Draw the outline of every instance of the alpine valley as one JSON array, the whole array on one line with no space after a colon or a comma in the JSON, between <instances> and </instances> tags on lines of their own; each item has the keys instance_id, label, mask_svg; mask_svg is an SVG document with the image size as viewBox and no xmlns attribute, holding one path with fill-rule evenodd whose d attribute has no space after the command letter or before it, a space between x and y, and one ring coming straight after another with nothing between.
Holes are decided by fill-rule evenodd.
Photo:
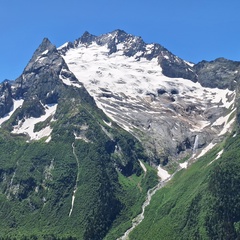
<instances>
[{"instance_id":1,"label":"alpine valley","mask_svg":"<svg viewBox=\"0 0 240 240\"><path fill-rule=\"evenodd\" d=\"M239 104L240 62L219 58L210 62L204 61L194 64L181 59L159 44L146 44L141 37L133 36L121 30L117 30L100 36L94 36L87 32L73 42L68 42L57 48L45 37L20 76L15 81L5 80L0 85L0 239L46 239L123 240L132 239L136 240L215 239L240 239L240 137L239 133L240 115Z\"/></svg>"}]
</instances>

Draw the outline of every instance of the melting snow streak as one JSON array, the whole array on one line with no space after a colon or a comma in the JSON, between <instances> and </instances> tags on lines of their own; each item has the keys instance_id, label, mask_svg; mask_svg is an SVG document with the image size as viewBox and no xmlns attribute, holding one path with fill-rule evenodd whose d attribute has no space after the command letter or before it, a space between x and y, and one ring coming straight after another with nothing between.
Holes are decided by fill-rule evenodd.
<instances>
[{"instance_id":1,"label":"melting snow streak","mask_svg":"<svg viewBox=\"0 0 240 240\"><path fill-rule=\"evenodd\" d=\"M73 192L72 199L71 208L69 214L69 218L71 215L73 210L75 198L75 195L77 190L77 186L79 179L79 166L80 166L78 157L77 156L75 150L74 143L72 143L73 154L76 160L78 169L76 182L75 185Z\"/></svg>"}]
</instances>

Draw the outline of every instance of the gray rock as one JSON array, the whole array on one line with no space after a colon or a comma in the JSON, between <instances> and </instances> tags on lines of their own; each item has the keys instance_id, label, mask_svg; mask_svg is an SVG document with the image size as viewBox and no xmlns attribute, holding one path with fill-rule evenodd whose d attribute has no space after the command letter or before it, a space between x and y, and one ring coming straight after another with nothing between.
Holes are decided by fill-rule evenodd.
<instances>
[{"instance_id":1,"label":"gray rock","mask_svg":"<svg viewBox=\"0 0 240 240\"><path fill-rule=\"evenodd\" d=\"M207 61L203 61L195 65L194 68L198 76L198 80L202 86L206 87L215 88L225 89L228 88L232 90L236 88L237 84L238 81L239 83L240 71L240 62L228 60L223 58L219 58L215 60L208 62Z\"/></svg>"},{"instance_id":2,"label":"gray rock","mask_svg":"<svg viewBox=\"0 0 240 240\"><path fill-rule=\"evenodd\" d=\"M0 86L0 117L2 117L6 114L10 112L10 111L13 106L13 101L12 94L11 85L8 81L4 81Z\"/></svg>"}]
</instances>

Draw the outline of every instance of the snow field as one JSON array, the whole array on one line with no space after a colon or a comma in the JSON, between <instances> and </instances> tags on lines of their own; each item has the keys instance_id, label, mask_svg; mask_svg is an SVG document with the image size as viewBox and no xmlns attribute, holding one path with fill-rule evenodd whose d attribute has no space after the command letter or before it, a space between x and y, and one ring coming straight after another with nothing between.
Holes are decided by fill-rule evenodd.
<instances>
[{"instance_id":1,"label":"snow field","mask_svg":"<svg viewBox=\"0 0 240 240\"><path fill-rule=\"evenodd\" d=\"M83 82L85 87L94 98L97 104L102 110L106 107L102 105L101 101L104 97L101 96L102 93L112 93L116 96L120 97L124 94L127 98L127 101L134 104L142 99L146 99L146 94L152 93L158 95L158 89L163 89L169 93L174 89L176 89L178 93L174 96L176 101L174 104L182 104L182 101L189 104L194 103L201 103L200 105L204 110L212 104L219 104L219 106L228 108L233 104L235 93L227 89L215 89L202 87L199 83L195 83L189 80L180 78L169 78L163 75L161 67L159 66L157 58L155 58L150 61L144 58L136 59L138 52L135 56L131 57L124 56L123 50L124 48L123 44L117 44L118 51L110 55L108 54L109 50L106 45L104 46L100 46L93 42L91 45L87 46L81 43L77 48L68 50L63 58L64 58L71 72L73 72L79 81ZM209 120L205 122L196 128L201 129L210 124ZM152 44L147 45L147 49L151 52ZM104 112L112 118L112 115L108 110ZM73 85L65 79L64 84ZM109 103L115 100L114 99L108 98ZM129 127L124 125L125 129L129 129ZM193 127L192 131L195 131L195 127ZM232 95L232 101L229 100Z\"/></svg>"}]
</instances>

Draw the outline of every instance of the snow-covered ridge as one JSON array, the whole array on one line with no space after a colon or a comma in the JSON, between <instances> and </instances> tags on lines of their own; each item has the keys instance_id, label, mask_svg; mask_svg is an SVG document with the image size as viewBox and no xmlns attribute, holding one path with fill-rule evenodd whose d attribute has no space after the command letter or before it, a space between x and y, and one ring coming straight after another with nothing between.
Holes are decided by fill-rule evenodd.
<instances>
[{"instance_id":1,"label":"snow-covered ridge","mask_svg":"<svg viewBox=\"0 0 240 240\"><path fill-rule=\"evenodd\" d=\"M123 43L116 43L117 51L109 54L109 44L101 45L94 41L88 44L84 44L80 43L66 50L62 56L67 64L69 69L84 86L94 98L98 106L111 118L126 130L133 133L136 128L149 135L150 139L154 139L154 146L161 151L162 147L176 148L187 138L191 140L193 145L194 137L200 132L205 133L210 139L205 143L207 146L216 135L225 133L231 129L226 127L226 120L230 117L226 115L226 109L233 111L236 93L227 89L210 88L202 87L200 83L181 78L170 78L164 75L158 61L158 56L154 57L149 60L143 56L141 51L130 57L126 56ZM153 44L148 44L144 47L146 51L153 51ZM64 84L73 85L69 81Z\"/></svg>"},{"instance_id":2,"label":"snow-covered ridge","mask_svg":"<svg viewBox=\"0 0 240 240\"><path fill-rule=\"evenodd\" d=\"M229 94L229 90L216 89L206 88L202 87L199 83L195 83L189 80L176 78L174 79L164 76L156 58L149 61L144 58L136 59L136 56L132 57L127 57L123 55L123 51L120 50L110 55L108 54L109 50L107 46L100 46L95 42L86 47L84 44L78 46L78 48L73 48L66 52L66 56L63 56L69 67L79 80L84 83L85 87L89 90L92 95L96 95L101 92L99 88L104 89L120 94L123 93L135 97L142 97L149 93L158 94L157 89L162 88L169 92L173 89L177 88L180 96L191 97L191 101L197 101L199 97L213 103L218 103L222 100L226 107L229 107L227 96Z\"/></svg>"},{"instance_id":3,"label":"snow-covered ridge","mask_svg":"<svg viewBox=\"0 0 240 240\"><path fill-rule=\"evenodd\" d=\"M56 111L57 107L57 104L51 104L43 106L45 107L45 114L38 118L32 118L34 117L26 118L19 120L17 125L13 126L13 130L12 133L17 134L22 134L20 133L27 134L28 134L31 140L38 140L44 137L49 136L50 136L52 129L48 126L38 132L34 132L34 128L35 124L39 123L44 121L51 116L53 116Z\"/></svg>"}]
</instances>

